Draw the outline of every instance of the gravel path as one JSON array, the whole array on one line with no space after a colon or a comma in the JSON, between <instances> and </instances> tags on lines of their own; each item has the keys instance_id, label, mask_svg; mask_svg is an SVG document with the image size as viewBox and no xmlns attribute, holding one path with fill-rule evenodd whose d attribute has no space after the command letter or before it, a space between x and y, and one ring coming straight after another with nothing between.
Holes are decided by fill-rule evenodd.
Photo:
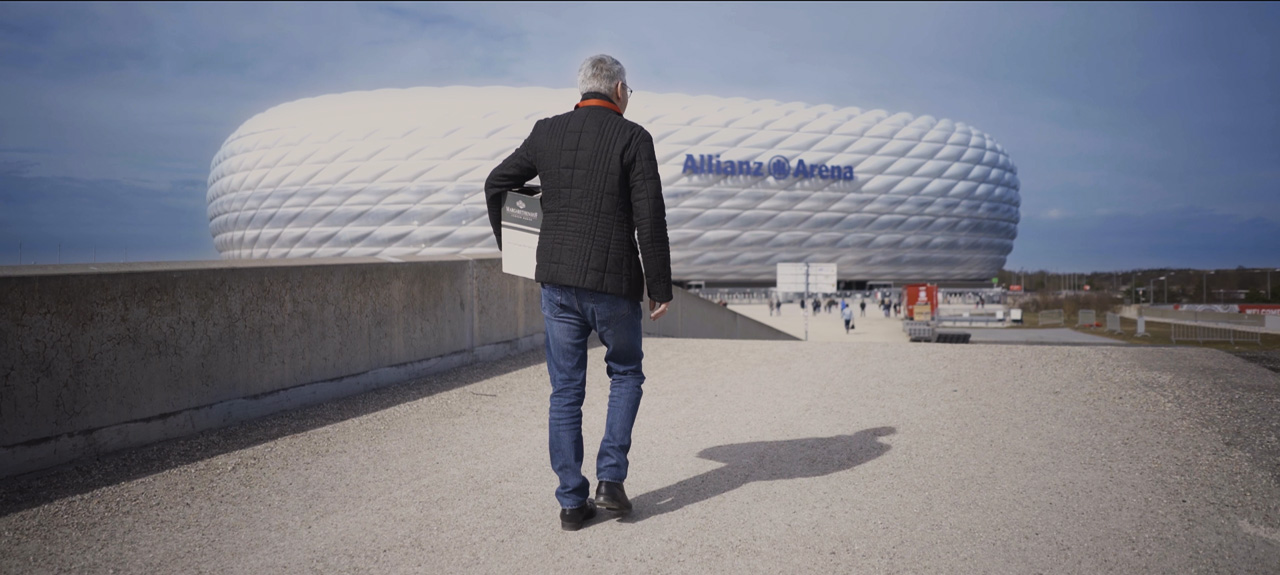
<instances>
[{"instance_id":1,"label":"gravel path","mask_svg":"<svg viewBox=\"0 0 1280 575\"><path fill-rule=\"evenodd\" d=\"M560 532L545 446L546 374L538 354L529 354L231 428L133 451L39 477L0 482L0 573L534 573L602 571L636 573L1277 573L1280 563L1280 489L1274 438L1238 439L1274 428L1280 375L1224 353L1197 349L986 345L932 346L882 343L656 340L647 341L648 375L627 488L638 509L629 519L601 518L578 533ZM584 420L588 446L599 440L608 383L596 348Z\"/></svg>"}]
</instances>

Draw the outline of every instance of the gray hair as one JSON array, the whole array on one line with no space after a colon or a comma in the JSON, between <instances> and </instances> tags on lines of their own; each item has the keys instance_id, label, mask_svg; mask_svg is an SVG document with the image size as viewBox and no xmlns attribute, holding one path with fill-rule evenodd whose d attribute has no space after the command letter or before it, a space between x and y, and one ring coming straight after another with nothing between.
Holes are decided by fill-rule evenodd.
<instances>
[{"instance_id":1,"label":"gray hair","mask_svg":"<svg viewBox=\"0 0 1280 575\"><path fill-rule=\"evenodd\" d=\"M626 71L622 64L613 57L603 54L599 54L587 58L580 67L578 75L578 85L580 94L585 94L589 92L599 92L612 96L614 88L618 82L626 82Z\"/></svg>"}]
</instances>

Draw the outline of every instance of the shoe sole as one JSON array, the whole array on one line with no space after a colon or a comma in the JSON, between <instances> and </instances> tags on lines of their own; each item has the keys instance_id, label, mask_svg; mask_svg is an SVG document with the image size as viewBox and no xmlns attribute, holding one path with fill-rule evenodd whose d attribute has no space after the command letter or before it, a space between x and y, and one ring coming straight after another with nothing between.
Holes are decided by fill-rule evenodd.
<instances>
[{"instance_id":1,"label":"shoe sole","mask_svg":"<svg viewBox=\"0 0 1280 575\"><path fill-rule=\"evenodd\" d=\"M596 500L596 508L625 513L632 510L632 506L625 506L612 502L603 502Z\"/></svg>"}]
</instances>

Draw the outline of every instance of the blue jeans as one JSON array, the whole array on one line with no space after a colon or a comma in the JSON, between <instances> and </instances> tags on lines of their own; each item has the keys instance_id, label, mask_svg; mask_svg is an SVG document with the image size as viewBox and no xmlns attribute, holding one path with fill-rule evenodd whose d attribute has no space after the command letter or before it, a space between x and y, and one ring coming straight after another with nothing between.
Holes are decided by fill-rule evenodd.
<instances>
[{"instance_id":1,"label":"blue jeans","mask_svg":"<svg viewBox=\"0 0 1280 575\"><path fill-rule=\"evenodd\" d=\"M579 288L543 283L541 305L545 320L547 365L552 387L549 414L549 450L552 467L560 481L555 495L563 509L583 506L589 495L589 483L581 471L584 455L581 408L585 399L588 337L594 330L606 349L605 357L606 369L611 381L605 430L597 457L597 480L623 483L627 476L631 433L641 400L643 383L641 337L642 310L640 303L622 297Z\"/></svg>"}]
</instances>

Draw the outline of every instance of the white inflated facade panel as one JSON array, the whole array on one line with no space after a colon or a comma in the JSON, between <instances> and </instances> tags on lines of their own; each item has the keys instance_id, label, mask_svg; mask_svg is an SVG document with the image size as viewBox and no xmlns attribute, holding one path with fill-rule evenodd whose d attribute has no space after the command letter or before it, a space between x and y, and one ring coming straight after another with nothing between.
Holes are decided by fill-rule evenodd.
<instances>
[{"instance_id":1,"label":"white inflated facade panel","mask_svg":"<svg viewBox=\"0 0 1280 575\"><path fill-rule=\"evenodd\" d=\"M653 134L667 210L675 279L772 281L778 262L835 262L841 279L970 279L990 277L1001 269L1016 237L1020 202L1018 172L1003 148L986 134L959 122L858 108L673 94L636 93L626 114ZM223 258L261 258L477 254L497 252L482 195L486 175L524 140L536 120L568 111L579 98L575 90L492 87L443 87L343 93L285 103L251 118L229 137L213 159L207 195L211 234ZM801 160L807 166L827 166L809 178L797 173ZM721 173L694 173L719 157ZM748 174L727 173L745 167Z\"/></svg>"}]
</instances>

